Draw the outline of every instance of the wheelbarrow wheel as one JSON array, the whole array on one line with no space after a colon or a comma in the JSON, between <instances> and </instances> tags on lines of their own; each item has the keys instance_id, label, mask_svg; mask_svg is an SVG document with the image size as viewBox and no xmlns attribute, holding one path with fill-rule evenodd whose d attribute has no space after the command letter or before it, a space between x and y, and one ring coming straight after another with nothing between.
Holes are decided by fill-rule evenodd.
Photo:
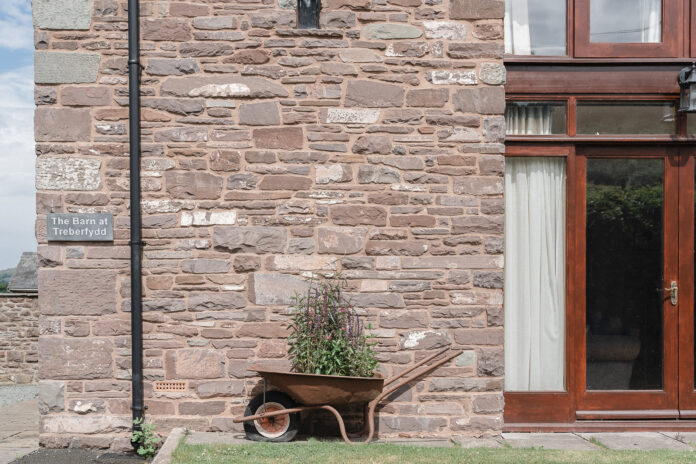
<instances>
[{"instance_id":1,"label":"wheelbarrow wheel","mask_svg":"<svg viewBox=\"0 0 696 464\"><path fill-rule=\"evenodd\" d=\"M255 441L278 442L287 442L293 440L298 431L300 420L299 413L288 414L273 416L251 421L244 422L244 428L247 439ZM245 412L245 416L248 416L277 411L296 407L295 402L287 395L278 391L270 391L265 393L265 404L264 401L264 393L259 394L252 399L248 405Z\"/></svg>"}]
</instances>

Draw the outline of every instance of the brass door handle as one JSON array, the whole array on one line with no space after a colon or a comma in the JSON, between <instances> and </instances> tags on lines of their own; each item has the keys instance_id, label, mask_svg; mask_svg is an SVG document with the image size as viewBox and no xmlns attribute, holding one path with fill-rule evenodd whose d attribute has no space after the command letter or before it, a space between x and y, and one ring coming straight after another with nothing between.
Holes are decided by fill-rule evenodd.
<instances>
[{"instance_id":1,"label":"brass door handle","mask_svg":"<svg viewBox=\"0 0 696 464\"><path fill-rule=\"evenodd\" d=\"M665 288L664 291L669 291L670 293L670 299L672 306L676 306L678 302L678 288L677 283L676 281L672 281L669 288Z\"/></svg>"}]
</instances>

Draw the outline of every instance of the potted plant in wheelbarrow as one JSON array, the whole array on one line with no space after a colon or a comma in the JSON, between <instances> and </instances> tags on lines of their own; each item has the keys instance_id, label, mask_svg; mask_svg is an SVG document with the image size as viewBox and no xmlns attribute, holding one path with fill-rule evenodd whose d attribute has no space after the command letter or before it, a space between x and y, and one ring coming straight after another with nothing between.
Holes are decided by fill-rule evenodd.
<instances>
[{"instance_id":1,"label":"potted plant in wheelbarrow","mask_svg":"<svg viewBox=\"0 0 696 464\"><path fill-rule=\"evenodd\" d=\"M350 444L341 414L332 406L364 402L364 425L361 435L368 434L364 443L370 442L374 434L374 415L377 404L385 397L405 384L447 362L462 352L452 352L431 364L427 364L450 349L445 348L427 357L395 376L386 380L375 372L378 364L362 320L343 293L343 282L328 279L320 282L313 281L306 294L294 297L295 303L290 325L289 352L292 367L290 371L270 368L262 365L248 366L263 378L264 390L250 401L242 418L236 418L234 422L243 422L247 438L257 441L283 442L293 440L299 428L300 412L316 409L328 410L336 416L343 439ZM271 383L276 390L267 390L266 382Z\"/></svg>"}]
</instances>

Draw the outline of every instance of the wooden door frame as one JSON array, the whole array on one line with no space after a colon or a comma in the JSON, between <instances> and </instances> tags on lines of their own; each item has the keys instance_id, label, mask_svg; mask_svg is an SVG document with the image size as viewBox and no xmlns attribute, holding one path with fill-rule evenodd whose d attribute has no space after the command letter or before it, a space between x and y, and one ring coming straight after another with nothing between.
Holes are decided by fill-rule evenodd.
<instances>
[{"instance_id":1,"label":"wooden door frame","mask_svg":"<svg viewBox=\"0 0 696 464\"><path fill-rule=\"evenodd\" d=\"M576 224L575 269L574 280L577 291L574 297L576 354L576 418L581 419L608 419L642 417L673 418L679 417L678 406L678 327L678 306L673 308L666 298L663 308L663 391L586 391L586 339L585 335L586 313L586 248L585 220L586 158L660 158L665 160L664 199L663 223L664 227L664 280L668 282L673 280L678 281L678 244L669 237L678 238L678 171L679 153L677 147L642 145L638 146L612 145L608 146L579 146L577 150L576 170L578 203Z\"/></svg>"},{"instance_id":2,"label":"wooden door frame","mask_svg":"<svg viewBox=\"0 0 696 464\"><path fill-rule=\"evenodd\" d=\"M585 423L576 427L595 427L586 420L597 419L670 419L679 416L677 408L652 409L638 408L606 411L598 407L587 410L581 409L580 397L584 394L585 378L585 313L584 309L585 291L585 191L586 167L583 156L590 152L594 155L613 157L674 157L684 163L681 155L686 152L696 154L696 147L680 147L667 143L647 143L641 140L636 143L602 144L582 144L572 140L565 140L506 144L506 156L558 156L566 158L567 179L566 250L566 390L562 392L504 392L505 400L504 419L507 424L518 424L510 430L541 430L548 426L550 430L566 427L580 419ZM678 347L680 363L679 382L678 387L667 400L675 403L690 395L694 414L683 418L696 417L696 391L683 377L682 371L686 353L690 351L692 372L694 355L692 343L683 343L682 331L690 331L693 337L693 311L679 311L679 338L671 337L673 351ZM689 162L691 169L678 169L679 182L683 184L682 177L691 176L691 190L686 192L679 189L679 204L683 206L682 196L693 195L694 160L693 155ZM665 195L676 195L677 185L672 181L667 185L667 166L666 162ZM672 228L676 227L677 216L686 214L674 212L669 220ZM684 292L680 292L681 308L690 304ZM679 253L684 254L689 252L679 245ZM682 227L677 233L684 234L682 220L678 221ZM578 366L582 366L582 379L578 374ZM653 424L664 429L665 424ZM694 233L691 220L691 239ZM683 265L684 257L678 262Z\"/></svg>"}]
</instances>

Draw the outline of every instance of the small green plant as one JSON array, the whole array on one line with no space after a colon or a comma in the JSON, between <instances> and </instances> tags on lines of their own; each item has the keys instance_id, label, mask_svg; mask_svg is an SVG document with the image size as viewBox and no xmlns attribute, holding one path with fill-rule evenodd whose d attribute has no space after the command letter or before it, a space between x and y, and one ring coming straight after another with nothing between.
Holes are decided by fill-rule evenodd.
<instances>
[{"instance_id":1,"label":"small green plant","mask_svg":"<svg viewBox=\"0 0 696 464\"><path fill-rule=\"evenodd\" d=\"M147 423L141 418L133 419L133 423L136 427L131 438L131 442L138 445L137 453L142 456L148 459L154 457L158 448L159 444L162 440L159 436L155 435L154 429L157 427L153 424Z\"/></svg>"},{"instance_id":2,"label":"small green plant","mask_svg":"<svg viewBox=\"0 0 696 464\"><path fill-rule=\"evenodd\" d=\"M342 292L345 282L337 278L318 281L312 281L306 294L294 297L295 311L290 325L289 350L293 368L296 372L329 375L372 377L377 364L374 353L371 348L375 343L368 343L370 337L364 334L364 324Z\"/></svg>"}]
</instances>

